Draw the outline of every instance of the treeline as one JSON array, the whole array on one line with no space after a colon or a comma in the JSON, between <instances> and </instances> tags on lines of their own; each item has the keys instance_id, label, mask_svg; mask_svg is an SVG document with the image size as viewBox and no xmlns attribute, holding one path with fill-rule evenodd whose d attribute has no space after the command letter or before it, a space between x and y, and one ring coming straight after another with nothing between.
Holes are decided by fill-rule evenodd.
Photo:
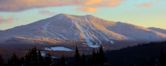
<instances>
[{"instance_id":1,"label":"treeline","mask_svg":"<svg viewBox=\"0 0 166 66\"><path fill-rule=\"evenodd\" d=\"M101 45L99 48L92 50L94 51L88 51L92 53L89 55L81 54L78 47L75 48L74 56L72 57L67 57L63 56L60 58L54 58L54 56L48 53L47 53L43 56L41 51L37 48L35 47L29 50L23 57L19 57L15 54L12 55L7 61L3 59L1 55L0 58L0 66L166 66L166 49L163 47L166 47L166 42L161 42L163 43L152 43L136 47L125 49L123 49L119 51L110 51L104 52L103 48ZM154 50L155 50L157 49L155 48L160 49L158 53L154 52L155 53L159 55L158 56L154 58L153 58L152 54L151 54L148 53L153 53ZM147 61L143 63L139 63L141 61L143 61L147 59L148 57L148 60ZM140 58L142 57L144 58L140 60L135 58ZM146 54L142 54L140 53L145 53L144 51L148 52ZM145 55L150 54L148 56L145 56ZM130 61L132 60L130 59L136 59L134 60ZM130 62L132 63L127 63ZM150 47L151 49L149 49ZM151 50L152 48L153 50ZM145 57L143 57L144 55ZM120 59L120 63L119 61ZM137 61L138 63L136 63ZM161 48L162 47L164 48ZM140 51L137 51L138 50ZM134 52L136 53L133 53Z\"/></svg>"},{"instance_id":2,"label":"treeline","mask_svg":"<svg viewBox=\"0 0 166 66\"><path fill-rule=\"evenodd\" d=\"M79 50L76 46L75 53L74 57L69 57L67 58L63 56L60 58L53 58L53 56L48 53L44 56L42 56L42 54L40 50L39 50L35 47L29 50L29 51L25 56L20 58L15 54L12 55L11 58L6 61L3 61L5 60L1 57L3 56L0 56L0 66L104 66L105 61L105 57L104 52L102 46L100 47L99 48L95 50L95 49L93 50L91 55L88 55L80 54Z\"/></svg>"},{"instance_id":3,"label":"treeline","mask_svg":"<svg viewBox=\"0 0 166 66\"><path fill-rule=\"evenodd\" d=\"M152 42L144 44L141 44L137 46L125 48L120 50L111 51L111 52L109 51L104 54L108 57L107 58L110 62L112 66L166 66L166 41L162 42Z\"/></svg>"}]
</instances>

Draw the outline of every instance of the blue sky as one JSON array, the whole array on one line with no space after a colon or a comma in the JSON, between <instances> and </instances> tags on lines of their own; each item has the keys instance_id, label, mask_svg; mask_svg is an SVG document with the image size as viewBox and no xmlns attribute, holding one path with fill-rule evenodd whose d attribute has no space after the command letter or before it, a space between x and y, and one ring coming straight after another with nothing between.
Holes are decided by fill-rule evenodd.
<instances>
[{"instance_id":1,"label":"blue sky","mask_svg":"<svg viewBox=\"0 0 166 66\"><path fill-rule=\"evenodd\" d=\"M51 2L54 0L40 0L42 1L36 0L0 0L0 30L3 30L15 27L21 25L29 24L30 23L53 16L60 13L70 14L77 15L87 15L87 14L102 18L106 20L115 21L120 21L133 24L139 25L147 27L157 27L166 29L166 5L166 0L67 0L55 0L56 2L57 3ZM22 3L23 4L18 4L18 3ZM14 1L16 2L11 2ZM27 5L22 5L25 4Z\"/></svg>"}]
</instances>

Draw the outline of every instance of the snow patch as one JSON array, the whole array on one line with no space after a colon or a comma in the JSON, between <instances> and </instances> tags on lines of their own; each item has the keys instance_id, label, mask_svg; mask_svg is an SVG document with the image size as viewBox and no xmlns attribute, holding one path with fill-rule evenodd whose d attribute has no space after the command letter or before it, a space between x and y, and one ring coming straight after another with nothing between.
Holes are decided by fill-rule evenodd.
<instances>
[{"instance_id":1,"label":"snow patch","mask_svg":"<svg viewBox=\"0 0 166 66\"><path fill-rule=\"evenodd\" d=\"M64 47L48 47L50 48L45 48L45 50L50 51L74 51L72 49Z\"/></svg>"}]
</instances>

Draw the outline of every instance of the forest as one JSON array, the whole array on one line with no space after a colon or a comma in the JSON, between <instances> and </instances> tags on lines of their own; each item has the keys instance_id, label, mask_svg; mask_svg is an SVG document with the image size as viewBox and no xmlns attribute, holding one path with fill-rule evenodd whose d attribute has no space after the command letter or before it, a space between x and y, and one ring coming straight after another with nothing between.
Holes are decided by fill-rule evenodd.
<instances>
[{"instance_id":1,"label":"forest","mask_svg":"<svg viewBox=\"0 0 166 66\"><path fill-rule=\"evenodd\" d=\"M41 55L41 51L37 48L35 47L30 49L23 57L19 57L15 54L13 52L13 54L10 58L6 60L6 59L2 57L4 56L0 56L0 66L166 66L166 52L165 50L166 46L166 42L151 42L153 43L144 44L133 47L130 47L118 50L109 51L105 51L103 50L103 46L101 46L97 49L94 49L91 53L90 55L81 54L78 47L76 45L74 55L73 57L68 57L62 56L59 58L53 58L53 56L52 55L48 53L44 56Z\"/></svg>"}]
</instances>

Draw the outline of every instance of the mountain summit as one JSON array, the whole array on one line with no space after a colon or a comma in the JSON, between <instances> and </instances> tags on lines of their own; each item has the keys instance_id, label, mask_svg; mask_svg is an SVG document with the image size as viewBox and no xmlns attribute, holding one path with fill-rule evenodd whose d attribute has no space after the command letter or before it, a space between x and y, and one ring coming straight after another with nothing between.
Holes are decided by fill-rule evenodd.
<instances>
[{"instance_id":1,"label":"mountain summit","mask_svg":"<svg viewBox=\"0 0 166 66\"><path fill-rule=\"evenodd\" d=\"M33 39L46 38L58 40L63 40L80 41L84 41L90 47L95 47L102 43L103 42L108 42L112 44L115 42L113 41L158 41L165 40L166 38L166 33L159 32L154 30L138 26L130 24L119 22L113 22L104 20L90 15L82 16L71 15L65 14L59 14L50 18L44 19L30 24L17 27L1 32L0 33L0 41L2 42L7 40L11 38L15 38L20 37L29 38Z\"/></svg>"}]
</instances>

